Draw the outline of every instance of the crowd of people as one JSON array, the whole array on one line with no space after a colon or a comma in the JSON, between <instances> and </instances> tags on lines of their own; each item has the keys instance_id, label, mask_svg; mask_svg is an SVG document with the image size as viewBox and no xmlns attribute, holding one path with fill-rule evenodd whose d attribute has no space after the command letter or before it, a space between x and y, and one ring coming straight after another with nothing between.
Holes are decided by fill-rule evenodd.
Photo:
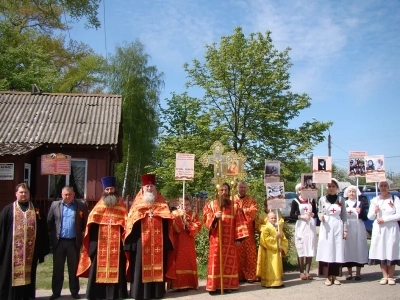
<instances>
[{"instance_id":1,"label":"crowd of people","mask_svg":"<svg viewBox=\"0 0 400 300\"><path fill-rule=\"evenodd\" d=\"M46 255L50 253L49 229L53 255L52 300L60 297L64 279L64 266L66 261L68 267L69 287L73 299L80 299L79 277L87 278L86 299L123 299L132 297L136 300L162 298L168 289L184 292L198 287L198 280L195 238L203 226L199 216L191 209L191 197L185 197L178 209L171 209L156 188L155 174L144 174L142 178L142 187L133 202L128 212L116 188L116 178L111 176L102 178L103 195L90 212L85 204L75 198L73 187L66 186L62 190L62 200L53 202L46 218L29 200L29 188L24 182L16 186L16 201L6 206L0 213L0 299L11 300L35 299L37 264L43 262ZM335 178L327 185L328 193L317 202L313 199L302 199L301 194L302 184L296 186L297 198L292 201L290 217L296 220L294 238L301 280L313 280L310 270L313 257L318 261L318 275L326 278L324 283L328 286L341 284L337 277L342 276L342 269L347 268L346 280L362 280L361 269L365 264L379 264L382 272L381 284L396 285L393 277L395 265L400 265L399 241L400 199L389 194L389 184L385 181L378 183L381 194L372 200L367 215L358 195L358 189L354 186L347 187L344 197L338 196L339 184ZM289 243L284 233L284 219L268 208L268 201L264 200L264 210L258 214L256 199L247 194L247 183L242 181L238 184L237 193L232 193L230 185L225 183L220 186L217 199L208 202L203 209L203 223L209 232L208 274L206 281L206 289L210 294L229 293L238 289L240 282L259 283L265 288L284 287L282 258L287 254ZM374 220L371 241L371 247L368 252L366 231L363 221L367 218ZM320 232L316 234L316 218L320 219ZM259 246L257 252L255 235L259 231Z\"/></svg>"}]
</instances>

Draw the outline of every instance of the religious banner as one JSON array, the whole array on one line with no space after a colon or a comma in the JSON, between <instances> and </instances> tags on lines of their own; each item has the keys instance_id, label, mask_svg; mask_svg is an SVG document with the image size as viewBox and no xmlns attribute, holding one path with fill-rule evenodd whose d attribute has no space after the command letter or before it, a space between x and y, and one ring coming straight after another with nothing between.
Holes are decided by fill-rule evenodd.
<instances>
[{"instance_id":1,"label":"religious banner","mask_svg":"<svg viewBox=\"0 0 400 300\"><path fill-rule=\"evenodd\" d=\"M304 199L312 198L314 199L318 198L318 189L316 185L313 181L313 174L311 173L304 173L302 174L301 175L301 191L300 196Z\"/></svg>"},{"instance_id":2,"label":"religious banner","mask_svg":"<svg viewBox=\"0 0 400 300\"><path fill-rule=\"evenodd\" d=\"M354 177L354 176L358 177L362 177L365 176L365 161L364 157L368 154L366 151L350 151L349 154L348 175Z\"/></svg>"},{"instance_id":3,"label":"religious banner","mask_svg":"<svg viewBox=\"0 0 400 300\"><path fill-rule=\"evenodd\" d=\"M175 180L193 180L194 178L194 164L195 154L182 153L178 153L176 154L175 175Z\"/></svg>"},{"instance_id":4,"label":"religious banner","mask_svg":"<svg viewBox=\"0 0 400 300\"><path fill-rule=\"evenodd\" d=\"M264 179L264 184L267 185L267 183L274 182L279 182L280 180L280 168L281 162L279 161L269 161L265 160Z\"/></svg>"},{"instance_id":5,"label":"religious banner","mask_svg":"<svg viewBox=\"0 0 400 300\"><path fill-rule=\"evenodd\" d=\"M365 163L366 182L377 182L386 180L384 161L384 155L374 155L372 156L366 156L364 157Z\"/></svg>"},{"instance_id":6,"label":"religious banner","mask_svg":"<svg viewBox=\"0 0 400 300\"><path fill-rule=\"evenodd\" d=\"M330 156L326 156L320 157L314 156L313 159L313 183L329 183L331 182L332 174L332 159Z\"/></svg>"},{"instance_id":7,"label":"religious banner","mask_svg":"<svg viewBox=\"0 0 400 300\"><path fill-rule=\"evenodd\" d=\"M70 175L71 171L71 156L65 155L61 153L52 153L50 154L41 156L41 174L44 175Z\"/></svg>"},{"instance_id":8,"label":"religious banner","mask_svg":"<svg viewBox=\"0 0 400 300\"><path fill-rule=\"evenodd\" d=\"M268 207L270 209L275 209L286 208L285 192L284 187L284 183L282 182L276 182L272 183L267 183L266 186L267 195Z\"/></svg>"}]
</instances>

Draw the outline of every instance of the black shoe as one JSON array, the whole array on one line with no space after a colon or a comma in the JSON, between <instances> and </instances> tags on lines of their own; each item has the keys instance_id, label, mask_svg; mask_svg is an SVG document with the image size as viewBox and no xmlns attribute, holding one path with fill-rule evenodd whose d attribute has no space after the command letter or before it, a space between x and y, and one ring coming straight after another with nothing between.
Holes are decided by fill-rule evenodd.
<instances>
[{"instance_id":1,"label":"black shoe","mask_svg":"<svg viewBox=\"0 0 400 300\"><path fill-rule=\"evenodd\" d=\"M224 290L224 292L230 294L228 293L232 293L232 290L231 289L228 289Z\"/></svg>"},{"instance_id":2,"label":"black shoe","mask_svg":"<svg viewBox=\"0 0 400 300\"><path fill-rule=\"evenodd\" d=\"M62 295L56 295L54 294L50 296L49 300L54 300L60 297Z\"/></svg>"},{"instance_id":3,"label":"black shoe","mask_svg":"<svg viewBox=\"0 0 400 300\"><path fill-rule=\"evenodd\" d=\"M209 291L209 295L215 296L213 295L217 295L221 292L218 292L216 289L216 291Z\"/></svg>"},{"instance_id":4,"label":"black shoe","mask_svg":"<svg viewBox=\"0 0 400 300\"><path fill-rule=\"evenodd\" d=\"M71 297L75 299L81 299L81 296L78 294L72 294Z\"/></svg>"}]
</instances>

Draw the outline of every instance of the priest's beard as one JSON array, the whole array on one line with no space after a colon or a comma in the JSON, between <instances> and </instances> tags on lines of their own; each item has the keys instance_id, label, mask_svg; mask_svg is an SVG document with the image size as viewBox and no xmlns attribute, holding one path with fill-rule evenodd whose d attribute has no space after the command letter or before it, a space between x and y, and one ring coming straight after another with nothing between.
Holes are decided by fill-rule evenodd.
<instances>
[{"instance_id":1,"label":"priest's beard","mask_svg":"<svg viewBox=\"0 0 400 300\"><path fill-rule=\"evenodd\" d=\"M231 203L231 201L228 195L226 198L225 196L222 200L222 207L225 208L230 207Z\"/></svg>"},{"instance_id":2,"label":"priest's beard","mask_svg":"<svg viewBox=\"0 0 400 300\"><path fill-rule=\"evenodd\" d=\"M112 193L114 194L109 194L103 195L103 200L104 204L108 207L112 207L116 205L118 203L119 199L117 193Z\"/></svg>"},{"instance_id":3,"label":"priest's beard","mask_svg":"<svg viewBox=\"0 0 400 300\"><path fill-rule=\"evenodd\" d=\"M143 199L146 204L150 205L154 203L155 201L155 193L151 192L144 191L143 194Z\"/></svg>"}]
</instances>

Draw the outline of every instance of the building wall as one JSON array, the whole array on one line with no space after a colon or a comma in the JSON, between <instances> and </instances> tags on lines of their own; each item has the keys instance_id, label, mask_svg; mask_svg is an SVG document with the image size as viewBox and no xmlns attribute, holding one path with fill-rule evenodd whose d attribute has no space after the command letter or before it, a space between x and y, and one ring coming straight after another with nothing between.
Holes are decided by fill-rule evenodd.
<instances>
[{"instance_id":1,"label":"building wall","mask_svg":"<svg viewBox=\"0 0 400 300\"><path fill-rule=\"evenodd\" d=\"M14 163L14 180L0 181L0 210L6 205L15 201L15 186L19 183L23 182L24 176L24 163L31 163L31 198L41 201L55 199L48 199L49 179L49 175L41 175L41 154L62 153L66 155L70 155L72 159L87 159L86 199L93 201L97 200L101 197L102 191L101 178L105 176L113 175L108 172L114 168L111 168L112 161L110 155L110 151L106 149L99 149L95 150L90 148L80 148L77 145L74 149L46 148L36 150L24 156L0 156L0 163Z\"/></svg>"}]
</instances>

